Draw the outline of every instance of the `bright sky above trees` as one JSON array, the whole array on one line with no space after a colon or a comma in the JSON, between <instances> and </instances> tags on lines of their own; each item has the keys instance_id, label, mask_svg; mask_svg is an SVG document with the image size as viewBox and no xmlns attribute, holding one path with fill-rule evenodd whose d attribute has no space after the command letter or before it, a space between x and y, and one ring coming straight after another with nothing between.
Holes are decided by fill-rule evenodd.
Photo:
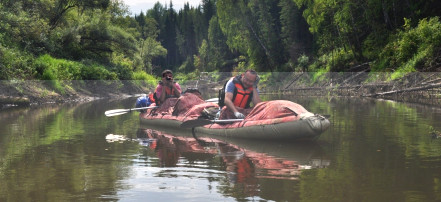
<instances>
[{"instance_id":1,"label":"bright sky above trees","mask_svg":"<svg viewBox=\"0 0 441 202\"><path fill-rule=\"evenodd\" d=\"M152 8L156 2L160 2L162 5L166 5L166 3L168 7L170 4L170 0L123 0L123 1L129 8L132 13L132 15L138 14L142 11L145 13L148 9ZM184 4L188 2L191 6L195 7L199 5L201 2L201 0L172 0L173 6L173 8L177 11L183 8Z\"/></svg>"}]
</instances>

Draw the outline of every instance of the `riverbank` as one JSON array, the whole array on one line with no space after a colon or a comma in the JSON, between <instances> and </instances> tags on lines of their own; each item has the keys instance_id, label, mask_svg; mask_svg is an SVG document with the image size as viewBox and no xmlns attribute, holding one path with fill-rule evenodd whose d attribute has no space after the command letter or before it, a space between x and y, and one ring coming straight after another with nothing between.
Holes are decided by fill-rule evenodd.
<instances>
[{"instance_id":1,"label":"riverbank","mask_svg":"<svg viewBox=\"0 0 441 202\"><path fill-rule=\"evenodd\" d=\"M288 82L285 81L286 85L278 89L266 90L265 92L269 93L273 92L291 94L301 96L323 96L366 97L416 103L437 105L441 105L441 72L419 72L411 73L394 80L390 80L391 73L348 72L346 73L328 73L321 78L310 78L308 74L300 73L290 76L291 80ZM314 79L317 81L312 85L308 85Z\"/></svg>"},{"instance_id":2,"label":"riverbank","mask_svg":"<svg viewBox=\"0 0 441 202\"><path fill-rule=\"evenodd\" d=\"M61 81L63 88L62 90L54 88L52 82L50 81L28 80L26 81L0 81L0 107L9 106L22 106L46 104L65 103L82 102L86 102L98 99L115 99L127 97L138 94L149 92L152 88L142 82L126 81L105 81L101 80L79 81Z\"/></svg>"},{"instance_id":3,"label":"riverbank","mask_svg":"<svg viewBox=\"0 0 441 202\"><path fill-rule=\"evenodd\" d=\"M420 73L422 72L408 74L398 79L390 80L390 74L382 72L377 74L361 71L359 72L335 73L327 73L315 78L311 77L311 74L298 72L282 73L273 73L274 78L269 78L259 83L259 89L262 94L289 94L297 96L367 97L425 104L441 105L441 73L437 72ZM49 81L41 81L33 80L31 81L0 81L0 106L11 105L32 105L58 103L85 102L100 99L118 99L122 98L150 92L155 88L141 81L108 81L102 80L80 81L61 81L63 88L62 92L53 87L55 85ZM217 95L217 91L222 87L225 81L231 76L223 76L221 81L216 82L209 76L199 78L201 80L180 82L182 90L189 88L197 88L202 92L211 95ZM278 74L280 78L276 78Z\"/></svg>"}]
</instances>

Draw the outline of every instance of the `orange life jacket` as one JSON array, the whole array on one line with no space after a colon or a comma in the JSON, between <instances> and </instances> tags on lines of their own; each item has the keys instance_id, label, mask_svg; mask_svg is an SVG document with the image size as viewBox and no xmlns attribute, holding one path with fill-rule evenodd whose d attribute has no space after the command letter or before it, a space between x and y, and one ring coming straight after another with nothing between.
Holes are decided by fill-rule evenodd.
<instances>
[{"instance_id":1,"label":"orange life jacket","mask_svg":"<svg viewBox=\"0 0 441 202\"><path fill-rule=\"evenodd\" d=\"M241 75L239 75L233 78L233 82L235 86L235 89L233 93L233 100L232 100L235 106L243 108L250 108L250 104L252 100L253 94L253 88L252 86L246 89L244 88L242 83L240 79L241 79Z\"/></svg>"},{"instance_id":2,"label":"orange life jacket","mask_svg":"<svg viewBox=\"0 0 441 202\"><path fill-rule=\"evenodd\" d=\"M164 85L161 87L165 88L165 99L172 97L174 97L175 90L174 88L170 88ZM159 99L160 98L156 96L156 92L155 90L154 96L153 96L157 106L159 106L161 104Z\"/></svg>"},{"instance_id":3,"label":"orange life jacket","mask_svg":"<svg viewBox=\"0 0 441 202\"><path fill-rule=\"evenodd\" d=\"M154 93L150 93L149 96L149 98L152 103L155 102L156 102L154 96L155 98Z\"/></svg>"},{"instance_id":4,"label":"orange life jacket","mask_svg":"<svg viewBox=\"0 0 441 202\"><path fill-rule=\"evenodd\" d=\"M173 97L175 92L174 88L170 88L166 86L163 86L164 89L165 87L166 98Z\"/></svg>"}]
</instances>

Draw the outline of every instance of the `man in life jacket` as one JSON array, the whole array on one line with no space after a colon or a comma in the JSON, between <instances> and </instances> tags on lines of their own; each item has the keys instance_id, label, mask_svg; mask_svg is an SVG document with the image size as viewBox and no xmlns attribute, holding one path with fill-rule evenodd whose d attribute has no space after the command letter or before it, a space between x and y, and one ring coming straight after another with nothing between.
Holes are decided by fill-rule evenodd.
<instances>
[{"instance_id":1,"label":"man in life jacket","mask_svg":"<svg viewBox=\"0 0 441 202\"><path fill-rule=\"evenodd\" d=\"M162 80L161 80L156 88L155 93L156 97L155 99L157 103L159 105L163 103L167 98L174 97L179 98L181 94L181 88L179 84L173 80L173 74L171 70L164 70L162 73Z\"/></svg>"},{"instance_id":2,"label":"man in life jacket","mask_svg":"<svg viewBox=\"0 0 441 202\"><path fill-rule=\"evenodd\" d=\"M226 83L225 92L225 97L224 102L228 109L233 112L236 118L242 119L246 118L244 114L240 112L241 109L245 109L250 108L250 103L253 102L254 106L261 101L258 91L257 86L258 80L259 82L258 76L256 71L252 70L247 70L246 72L231 79Z\"/></svg>"}]
</instances>

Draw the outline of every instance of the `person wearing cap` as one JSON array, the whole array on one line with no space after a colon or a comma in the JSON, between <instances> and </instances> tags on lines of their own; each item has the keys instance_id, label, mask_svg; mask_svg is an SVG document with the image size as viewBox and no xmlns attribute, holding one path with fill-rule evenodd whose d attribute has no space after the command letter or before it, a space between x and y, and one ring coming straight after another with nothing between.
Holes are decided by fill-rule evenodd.
<instances>
[{"instance_id":1,"label":"person wearing cap","mask_svg":"<svg viewBox=\"0 0 441 202\"><path fill-rule=\"evenodd\" d=\"M173 74L171 70L164 70L162 73L162 79L158 84L156 88L155 93L156 101L158 105L162 104L167 98L174 97L179 98L181 94L181 88L179 84L173 80Z\"/></svg>"},{"instance_id":2,"label":"person wearing cap","mask_svg":"<svg viewBox=\"0 0 441 202\"><path fill-rule=\"evenodd\" d=\"M252 70L248 70L242 74L232 78L226 83L224 103L231 112L233 112L235 117L241 119L245 119L245 114L241 113L242 109L250 109L250 104L252 101L254 106L260 102L261 100L258 92L257 85L259 81L259 78L256 71Z\"/></svg>"}]
</instances>

